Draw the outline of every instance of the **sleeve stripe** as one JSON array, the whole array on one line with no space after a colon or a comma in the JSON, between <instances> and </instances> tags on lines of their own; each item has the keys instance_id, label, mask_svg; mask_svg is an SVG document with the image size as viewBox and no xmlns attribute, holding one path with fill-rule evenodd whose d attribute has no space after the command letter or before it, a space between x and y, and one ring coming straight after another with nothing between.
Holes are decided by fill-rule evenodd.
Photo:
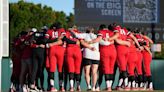
<instances>
[{"instance_id":1,"label":"sleeve stripe","mask_svg":"<svg viewBox=\"0 0 164 92\"><path fill-rule=\"evenodd\" d=\"M118 32L118 30L114 30L113 32Z\"/></svg>"},{"instance_id":2,"label":"sleeve stripe","mask_svg":"<svg viewBox=\"0 0 164 92\"><path fill-rule=\"evenodd\" d=\"M46 34L44 35L49 37L49 34Z\"/></svg>"},{"instance_id":3,"label":"sleeve stripe","mask_svg":"<svg viewBox=\"0 0 164 92\"><path fill-rule=\"evenodd\" d=\"M132 32L128 32L127 35L128 35Z\"/></svg>"},{"instance_id":4,"label":"sleeve stripe","mask_svg":"<svg viewBox=\"0 0 164 92\"><path fill-rule=\"evenodd\" d=\"M97 34L98 36L102 36L104 34Z\"/></svg>"},{"instance_id":5,"label":"sleeve stripe","mask_svg":"<svg viewBox=\"0 0 164 92\"><path fill-rule=\"evenodd\" d=\"M60 34L64 35L67 33L63 32Z\"/></svg>"}]
</instances>

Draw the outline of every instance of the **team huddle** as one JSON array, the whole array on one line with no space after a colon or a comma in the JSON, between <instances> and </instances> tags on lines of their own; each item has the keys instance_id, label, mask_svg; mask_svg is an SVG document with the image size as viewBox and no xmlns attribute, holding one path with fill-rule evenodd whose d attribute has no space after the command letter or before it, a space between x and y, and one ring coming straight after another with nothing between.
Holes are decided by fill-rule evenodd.
<instances>
[{"instance_id":1,"label":"team huddle","mask_svg":"<svg viewBox=\"0 0 164 92\"><path fill-rule=\"evenodd\" d=\"M15 38L12 44L12 52L13 70L11 78L11 84L10 91L13 92L17 91L22 92L27 92L31 91L40 92L45 91L44 84L44 74L43 72L45 68L48 74L47 83L47 91L67 91L67 76L69 79L69 91L81 91L80 85L82 72L84 69L84 74L87 86L87 91L102 91L101 86L104 74L106 86L106 91L118 90L122 91L139 90L146 90L153 91L153 86L150 65L152 58L152 54L150 50L150 45L153 44L153 41L138 29L131 29L122 27L115 23L111 24L108 26L101 24L98 31L96 31L92 28L87 28L85 32L80 32L76 26L66 29L62 28L60 23L53 23L50 28L44 27L38 31L35 27L27 31L28 32L23 31ZM118 83L116 88L112 88L114 81L117 67L119 70L119 78ZM55 78L54 73L58 70L58 77L59 81L54 81ZM59 88L58 90L55 88L54 83L57 83L58 82ZM76 83L76 89L74 88Z\"/></svg>"}]
</instances>

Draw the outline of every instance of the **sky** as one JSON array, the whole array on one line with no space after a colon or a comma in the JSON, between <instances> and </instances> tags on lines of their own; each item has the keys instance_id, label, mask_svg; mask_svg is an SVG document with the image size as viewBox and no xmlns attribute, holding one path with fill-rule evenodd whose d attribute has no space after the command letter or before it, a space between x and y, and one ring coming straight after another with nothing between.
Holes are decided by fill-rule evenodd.
<instances>
[{"instance_id":1,"label":"sky","mask_svg":"<svg viewBox=\"0 0 164 92\"><path fill-rule=\"evenodd\" d=\"M32 2L36 4L41 3L42 5L46 5L51 7L54 9L52 10L59 11L63 11L67 14L65 15L70 15L68 14L73 13L74 15L74 9L73 11L74 7L74 0L24 0L27 2ZM10 3L14 2L18 2L20 0L9 0Z\"/></svg>"}]
</instances>

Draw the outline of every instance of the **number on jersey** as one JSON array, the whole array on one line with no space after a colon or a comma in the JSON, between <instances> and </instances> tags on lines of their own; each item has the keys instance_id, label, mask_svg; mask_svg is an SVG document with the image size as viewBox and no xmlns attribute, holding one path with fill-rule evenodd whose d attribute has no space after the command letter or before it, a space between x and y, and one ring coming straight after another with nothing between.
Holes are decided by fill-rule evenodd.
<instances>
[{"instance_id":1,"label":"number on jersey","mask_svg":"<svg viewBox=\"0 0 164 92\"><path fill-rule=\"evenodd\" d=\"M58 38L58 32L52 32L52 38Z\"/></svg>"}]
</instances>

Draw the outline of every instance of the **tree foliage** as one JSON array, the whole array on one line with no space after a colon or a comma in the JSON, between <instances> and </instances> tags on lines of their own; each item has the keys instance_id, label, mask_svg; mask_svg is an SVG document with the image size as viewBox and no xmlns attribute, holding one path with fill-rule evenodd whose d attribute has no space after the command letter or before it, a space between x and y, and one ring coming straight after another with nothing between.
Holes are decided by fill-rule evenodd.
<instances>
[{"instance_id":1,"label":"tree foliage","mask_svg":"<svg viewBox=\"0 0 164 92\"><path fill-rule=\"evenodd\" d=\"M22 1L17 2L19 3L10 3L9 6L9 17L10 27L9 25L10 31L10 41L20 32L28 29L34 27L38 29L39 29L43 26L45 26L45 25L49 27L52 23L57 22L61 22L59 23L63 24L63 27L67 28L71 23L71 26L74 22L74 16L75 15L71 14L68 16L63 12L62 11L60 12L54 11L51 7L45 6L40 5L42 4L37 4L29 3ZM68 24L69 22L69 25Z\"/></svg>"}]
</instances>

